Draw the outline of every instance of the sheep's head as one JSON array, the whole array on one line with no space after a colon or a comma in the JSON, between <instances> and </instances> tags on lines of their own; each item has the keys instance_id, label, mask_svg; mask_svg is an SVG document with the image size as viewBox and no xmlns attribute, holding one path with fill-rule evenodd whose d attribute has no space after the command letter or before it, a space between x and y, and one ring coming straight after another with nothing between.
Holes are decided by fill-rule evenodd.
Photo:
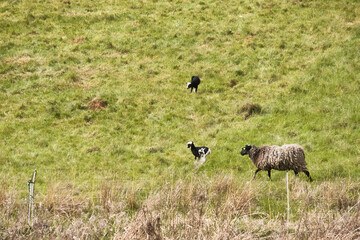
<instances>
[{"instance_id":1,"label":"sheep's head","mask_svg":"<svg viewBox=\"0 0 360 240\"><path fill-rule=\"evenodd\" d=\"M188 90L191 86L191 82L187 82L187 88Z\"/></svg>"},{"instance_id":2,"label":"sheep's head","mask_svg":"<svg viewBox=\"0 0 360 240\"><path fill-rule=\"evenodd\" d=\"M249 154L250 148L251 150L251 145L246 145L242 148L241 155L243 156Z\"/></svg>"},{"instance_id":3,"label":"sheep's head","mask_svg":"<svg viewBox=\"0 0 360 240\"><path fill-rule=\"evenodd\" d=\"M193 142L191 141L187 143L187 148L190 148L193 144Z\"/></svg>"}]
</instances>

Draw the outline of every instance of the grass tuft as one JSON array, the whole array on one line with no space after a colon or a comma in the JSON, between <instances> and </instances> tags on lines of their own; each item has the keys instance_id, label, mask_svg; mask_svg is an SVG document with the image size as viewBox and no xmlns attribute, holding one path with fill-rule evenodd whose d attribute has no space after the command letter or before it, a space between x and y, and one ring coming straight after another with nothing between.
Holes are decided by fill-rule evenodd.
<instances>
[{"instance_id":1,"label":"grass tuft","mask_svg":"<svg viewBox=\"0 0 360 240\"><path fill-rule=\"evenodd\" d=\"M261 107L259 104L257 104L246 102L248 103L243 104L240 108L238 112L244 114L244 118L245 120L256 114L257 114L261 113L262 108Z\"/></svg>"}]
</instances>

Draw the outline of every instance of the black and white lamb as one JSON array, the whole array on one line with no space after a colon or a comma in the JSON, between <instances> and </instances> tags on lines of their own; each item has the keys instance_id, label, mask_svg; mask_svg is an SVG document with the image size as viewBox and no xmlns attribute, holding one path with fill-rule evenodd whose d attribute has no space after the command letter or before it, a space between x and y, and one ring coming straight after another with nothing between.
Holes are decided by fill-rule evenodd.
<instances>
[{"instance_id":1,"label":"black and white lamb","mask_svg":"<svg viewBox=\"0 0 360 240\"><path fill-rule=\"evenodd\" d=\"M194 91L196 94L198 86L200 83L200 78L197 76L192 76L191 81L192 82L188 82L187 85L187 89L191 88L191 93L194 87L195 90Z\"/></svg>"},{"instance_id":2,"label":"black and white lamb","mask_svg":"<svg viewBox=\"0 0 360 240\"><path fill-rule=\"evenodd\" d=\"M211 153L211 151L208 147L202 146L204 147L195 147L194 143L192 141L187 143L187 148L191 148L192 153L195 157L195 160L199 160L199 166L203 164L207 158L205 157Z\"/></svg>"},{"instance_id":3,"label":"black and white lamb","mask_svg":"<svg viewBox=\"0 0 360 240\"><path fill-rule=\"evenodd\" d=\"M258 147L254 145L247 145L242 148L241 155L248 155L257 169L254 174L253 178L254 180L256 175L260 170L268 171L268 175L271 181L271 170L273 169L283 171L293 170L296 176L297 176L299 172L303 172L306 174L310 181L313 181L308 170L307 170L305 158L304 149L300 145L296 144L287 144L280 147L275 145Z\"/></svg>"}]
</instances>

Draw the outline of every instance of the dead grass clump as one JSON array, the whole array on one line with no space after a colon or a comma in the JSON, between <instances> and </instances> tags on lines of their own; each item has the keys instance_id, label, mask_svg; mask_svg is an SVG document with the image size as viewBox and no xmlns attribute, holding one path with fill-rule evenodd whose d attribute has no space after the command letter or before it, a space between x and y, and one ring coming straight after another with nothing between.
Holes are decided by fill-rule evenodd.
<instances>
[{"instance_id":1,"label":"dead grass clump","mask_svg":"<svg viewBox=\"0 0 360 240\"><path fill-rule=\"evenodd\" d=\"M352 182L342 181L337 182L324 182L319 185L310 192L309 193L314 202L317 207L324 210L345 211L356 204L358 200L356 196L355 192L359 193L359 185Z\"/></svg>"},{"instance_id":2,"label":"dead grass clump","mask_svg":"<svg viewBox=\"0 0 360 240\"><path fill-rule=\"evenodd\" d=\"M241 106L238 112L238 113L242 113L244 114L244 118L245 120L249 118L250 117L255 114L259 114L260 113L262 108L261 107L259 104L249 103L245 103L245 104Z\"/></svg>"},{"instance_id":3,"label":"dead grass clump","mask_svg":"<svg viewBox=\"0 0 360 240\"><path fill-rule=\"evenodd\" d=\"M7 199L8 198L7 195L6 189L0 189L0 207L4 206Z\"/></svg>"},{"instance_id":4,"label":"dead grass clump","mask_svg":"<svg viewBox=\"0 0 360 240\"><path fill-rule=\"evenodd\" d=\"M48 191L45 199L42 205L47 211L56 215L64 215L68 217L71 216L80 216L84 209L88 207L88 205L85 199L75 196L79 195L78 190L73 187L73 186L69 184L63 185L58 183L48 187Z\"/></svg>"},{"instance_id":5,"label":"dead grass clump","mask_svg":"<svg viewBox=\"0 0 360 240\"><path fill-rule=\"evenodd\" d=\"M230 81L227 85L231 88L235 87L238 83L238 81L234 79L230 80Z\"/></svg>"},{"instance_id":6,"label":"dead grass clump","mask_svg":"<svg viewBox=\"0 0 360 240\"><path fill-rule=\"evenodd\" d=\"M140 202L140 200L139 202L137 196L136 192L128 192L126 195L127 199L126 197L126 204L127 208L131 211L136 211L141 207Z\"/></svg>"},{"instance_id":7,"label":"dead grass clump","mask_svg":"<svg viewBox=\"0 0 360 240\"><path fill-rule=\"evenodd\" d=\"M215 215L220 218L225 216L228 218L233 218L243 216L251 213L250 208L251 204L256 196L257 189L261 187L256 185L252 186L248 184L244 185L243 183L236 183L233 178L226 177L218 179L213 183L214 187L211 191L211 200L215 211Z\"/></svg>"},{"instance_id":8,"label":"dead grass clump","mask_svg":"<svg viewBox=\"0 0 360 240\"><path fill-rule=\"evenodd\" d=\"M4 217L9 218L9 219L16 216L19 209L19 202L17 202L18 197L16 193L12 188L8 189L2 188L4 189L0 190L0 219L2 218L1 215ZM0 225L1 227L1 223Z\"/></svg>"},{"instance_id":9,"label":"dead grass clump","mask_svg":"<svg viewBox=\"0 0 360 240\"><path fill-rule=\"evenodd\" d=\"M98 110L104 109L106 108L108 104L107 102L102 100L99 98L95 98L89 103L88 107L89 109L97 111Z\"/></svg>"},{"instance_id":10,"label":"dead grass clump","mask_svg":"<svg viewBox=\"0 0 360 240\"><path fill-rule=\"evenodd\" d=\"M225 200L225 198L231 189L233 189L233 183L234 185L233 179L227 178L229 177L225 177L219 179L210 186L211 187L210 194L210 199L211 203L214 207L215 211L215 215L218 216L221 214L223 209L221 208Z\"/></svg>"},{"instance_id":11,"label":"dead grass clump","mask_svg":"<svg viewBox=\"0 0 360 240\"><path fill-rule=\"evenodd\" d=\"M101 150L99 147L95 146L93 147L91 147L86 150L87 153L98 152L102 151Z\"/></svg>"},{"instance_id":12,"label":"dead grass clump","mask_svg":"<svg viewBox=\"0 0 360 240\"><path fill-rule=\"evenodd\" d=\"M360 197L359 201L347 211L342 213L338 211L331 212L326 212L320 211L320 212L316 209L307 213L305 218L299 220L298 227L296 234L296 238L301 239L359 239L360 235Z\"/></svg>"},{"instance_id":13,"label":"dead grass clump","mask_svg":"<svg viewBox=\"0 0 360 240\"><path fill-rule=\"evenodd\" d=\"M109 213L111 209L112 201L112 189L110 185L106 184L102 184L102 186L100 188L100 201L102 206L105 211Z\"/></svg>"},{"instance_id":14,"label":"dead grass clump","mask_svg":"<svg viewBox=\"0 0 360 240\"><path fill-rule=\"evenodd\" d=\"M224 195L234 188L234 179L229 177L228 177L224 176L226 177L219 177L216 181L212 183L212 189L215 195L222 196Z\"/></svg>"},{"instance_id":15,"label":"dead grass clump","mask_svg":"<svg viewBox=\"0 0 360 240\"><path fill-rule=\"evenodd\" d=\"M162 239L161 226L161 220L160 216L158 216L154 217L152 213L145 208L142 208L137 214L134 220L125 230L122 236L121 235L121 239L147 239L158 240Z\"/></svg>"},{"instance_id":16,"label":"dead grass clump","mask_svg":"<svg viewBox=\"0 0 360 240\"><path fill-rule=\"evenodd\" d=\"M33 58L28 55L27 53L24 53L20 55L21 56L10 58L6 58L5 61L7 63L15 64L20 65L24 65L32 61L37 63L40 62L41 59L37 58Z\"/></svg>"},{"instance_id":17,"label":"dead grass clump","mask_svg":"<svg viewBox=\"0 0 360 240\"><path fill-rule=\"evenodd\" d=\"M74 44L80 43L86 40L87 38L84 36L76 38L75 37L72 41L72 43L76 43Z\"/></svg>"},{"instance_id":18,"label":"dead grass clump","mask_svg":"<svg viewBox=\"0 0 360 240\"><path fill-rule=\"evenodd\" d=\"M227 214L234 217L237 216L246 215L244 214L249 214L250 210L251 202L253 199L252 194L252 190L248 188L243 188L245 189L233 189L235 190L229 192L227 196L226 200L224 203L224 208L223 214Z\"/></svg>"},{"instance_id":19,"label":"dead grass clump","mask_svg":"<svg viewBox=\"0 0 360 240\"><path fill-rule=\"evenodd\" d=\"M144 203L122 237L122 239L159 239L163 238L172 239L176 239L180 236L184 239L220 239L237 237L241 233L238 229L235 219L249 214L250 204L252 197L250 186L241 187L235 183L235 179L228 177L220 177L216 179L209 179L205 176L192 178L189 182L180 180L173 185L165 187L155 194L151 195ZM245 235L251 236L247 232Z\"/></svg>"},{"instance_id":20,"label":"dead grass clump","mask_svg":"<svg viewBox=\"0 0 360 240\"><path fill-rule=\"evenodd\" d=\"M286 225L286 221L282 213L271 215L264 212L259 201L265 194L263 182L248 182L221 174L217 177L210 178L203 174L199 174L186 179L164 185L144 196L143 185L134 185L130 186L109 181L105 181L100 185L98 194L88 203L79 197L79 191L70 184L64 185L56 184L49 187L42 205L36 204L34 224L32 228L27 225L26 200L19 205L14 203L12 196L6 193L6 199L0 207L0 239L37 239L41 238L52 239L101 239L105 238L120 239L263 239L358 239L360 235L360 209L359 184L355 182L324 182L317 185L308 183L295 178L290 182L291 192L291 212L289 229Z\"/></svg>"},{"instance_id":21,"label":"dead grass clump","mask_svg":"<svg viewBox=\"0 0 360 240\"><path fill-rule=\"evenodd\" d=\"M303 202L298 210L300 214L300 219L297 221L295 229L296 229L295 236L296 239L357 239L360 235L360 199L358 190L359 185L353 182L342 181L336 182L324 182L319 185L311 187L308 183L305 182L301 183L299 179L291 182L292 193L293 193L292 201ZM356 190L357 194L353 194Z\"/></svg>"}]
</instances>

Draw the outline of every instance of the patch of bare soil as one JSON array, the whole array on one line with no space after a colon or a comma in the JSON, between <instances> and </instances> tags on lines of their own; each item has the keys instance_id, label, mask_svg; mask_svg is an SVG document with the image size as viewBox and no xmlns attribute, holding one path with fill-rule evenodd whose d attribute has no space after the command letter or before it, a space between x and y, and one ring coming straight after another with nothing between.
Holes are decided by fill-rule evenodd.
<instances>
[{"instance_id":1,"label":"patch of bare soil","mask_svg":"<svg viewBox=\"0 0 360 240\"><path fill-rule=\"evenodd\" d=\"M82 37L75 38L71 41L74 43L78 43L82 42L86 40L86 37L82 36Z\"/></svg>"},{"instance_id":2,"label":"patch of bare soil","mask_svg":"<svg viewBox=\"0 0 360 240\"><path fill-rule=\"evenodd\" d=\"M98 98L94 98L88 105L88 107L89 109L97 111L98 110L104 109L106 108L108 104L107 102L102 100Z\"/></svg>"}]
</instances>

